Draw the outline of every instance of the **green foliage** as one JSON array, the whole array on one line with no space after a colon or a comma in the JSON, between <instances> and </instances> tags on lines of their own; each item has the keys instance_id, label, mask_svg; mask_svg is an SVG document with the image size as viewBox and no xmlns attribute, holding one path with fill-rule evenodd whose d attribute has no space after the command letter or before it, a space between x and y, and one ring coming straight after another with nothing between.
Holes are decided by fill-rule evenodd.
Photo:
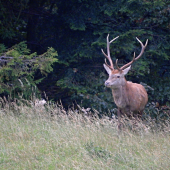
<instances>
[{"instance_id":1,"label":"green foliage","mask_svg":"<svg viewBox=\"0 0 170 170\"><path fill-rule=\"evenodd\" d=\"M140 59L132 65L132 69L127 76L128 80L138 83L143 82L155 89L154 91L148 91L150 101L157 101L162 104L170 100L168 90L170 79L169 75L170 71L170 49L169 51L170 43L170 1L166 0L109 0L105 2L101 1L79 0L52 1L46 0L35 1L29 0L25 3L25 1L16 1L12 0L8 2L0 2L1 9L0 14L1 21L0 22L0 40L5 44L0 46L0 52L4 54L4 48L10 44L14 45L16 41L26 41L32 53L29 52L24 43L16 46L6 52L9 57L13 57L3 69L3 76L1 81L9 82L10 76L19 77L21 81L23 76L28 75L27 80L39 82L39 87L43 92L45 88L50 99L59 100L61 99L67 106L71 104L75 101L83 106L92 107L100 111L115 108L110 90L104 89L104 82L107 78L107 74L105 73L102 65L104 61L104 57L101 52L101 48L106 49L106 37L109 32L110 39L120 35L119 39L112 43L110 48L112 58L114 62L118 59L120 66L132 60L134 52L138 55L141 49L140 45L135 37L138 37L144 44L147 38L149 42L144 54ZM51 67L57 54L54 50L57 49L59 62L55 63L53 72ZM36 70L48 77L42 81L41 76L36 77ZM49 49L45 54L44 50L49 46L54 47ZM161 75L166 72L165 77Z\"/></svg>"},{"instance_id":2,"label":"green foliage","mask_svg":"<svg viewBox=\"0 0 170 170\"><path fill-rule=\"evenodd\" d=\"M170 101L170 77L164 77L162 78L156 82L152 83L154 84L154 90L151 95L153 97L153 101L156 101L160 103L160 104L164 104L169 101Z\"/></svg>"},{"instance_id":3,"label":"green foliage","mask_svg":"<svg viewBox=\"0 0 170 170\"><path fill-rule=\"evenodd\" d=\"M57 53L53 48L49 48L45 53L41 55L37 55L36 53L30 53L30 51L27 47L26 42L22 42L10 48L5 50L5 47L2 51L6 51L0 54L1 61L0 78L1 76L0 83L0 92L5 94L12 95L12 97L16 97L21 94L24 98L29 99L33 93L39 93L36 84L40 83L43 79L43 77L41 76L47 76L48 74L49 73L53 71L52 64L58 61L55 57L58 55ZM39 72L43 75L40 76L35 75Z\"/></svg>"},{"instance_id":4,"label":"green foliage","mask_svg":"<svg viewBox=\"0 0 170 170\"><path fill-rule=\"evenodd\" d=\"M101 1L94 2L88 1L80 1L76 4L74 1L64 5L61 1L58 5L59 9L65 10L65 12L59 14L67 24L60 26L63 30L68 30L59 33L62 35L62 43L56 45L60 48L59 56L61 67L65 66L61 76L57 80L56 86L62 88L63 96L63 101L67 98L71 98L71 102L76 101L86 107L90 107L95 108L101 112L108 109L112 110L115 106L110 90L104 87L104 82L107 78L102 65L104 61L104 57L100 49L102 48L106 51L106 37L109 32L110 36L110 39L119 35L120 36L111 46L111 55L114 62L118 58L120 66L132 60L134 51L138 55L141 49L140 45L135 37L138 37L144 44L147 38L149 41L148 45L141 59L136 62L132 65L132 69L126 79L137 83L144 82L156 90L153 91L149 90L149 101L161 101L162 105L167 99L169 101L167 89L169 85L169 76L166 84L162 79L161 74L164 70L164 65L169 63L169 50L170 42L169 35L170 31L168 26L169 20L169 14L168 5L170 5L168 1L155 1L135 0L108 1L104 3ZM78 71L74 72L75 67ZM164 92L160 91L161 87Z\"/></svg>"},{"instance_id":5,"label":"green foliage","mask_svg":"<svg viewBox=\"0 0 170 170\"><path fill-rule=\"evenodd\" d=\"M104 72L101 72L97 73L97 72L93 67L91 68L87 66L88 70L80 67L80 68L69 69L66 73L66 78L58 80L57 82L57 86L59 86L62 90L69 91L69 94L72 101L76 101L79 102L80 100L81 105L85 107L97 108L98 111L101 112L105 110L112 109L114 105L113 100L110 89L105 88L104 85L104 81L105 81L107 77ZM108 93L107 94L107 90L110 92Z\"/></svg>"},{"instance_id":6,"label":"green foliage","mask_svg":"<svg viewBox=\"0 0 170 170\"><path fill-rule=\"evenodd\" d=\"M21 29L25 29L26 25L26 23L24 19L23 18L22 11L26 9L28 1L22 0L21 1L15 0L11 0L9 1L1 1L0 4L0 25L0 35L2 39L8 39L12 41L20 39L23 39L24 35L25 37L25 32Z\"/></svg>"},{"instance_id":7,"label":"green foliage","mask_svg":"<svg viewBox=\"0 0 170 170\"><path fill-rule=\"evenodd\" d=\"M0 44L0 53L1 53L5 52L6 48L4 44Z\"/></svg>"}]
</instances>

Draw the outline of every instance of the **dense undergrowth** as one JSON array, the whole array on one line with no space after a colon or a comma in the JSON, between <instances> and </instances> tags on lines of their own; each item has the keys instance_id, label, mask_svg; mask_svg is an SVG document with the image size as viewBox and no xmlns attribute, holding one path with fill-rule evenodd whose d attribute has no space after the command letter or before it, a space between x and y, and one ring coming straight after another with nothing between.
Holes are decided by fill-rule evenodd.
<instances>
[{"instance_id":1,"label":"dense undergrowth","mask_svg":"<svg viewBox=\"0 0 170 170\"><path fill-rule=\"evenodd\" d=\"M25 101L25 103L18 100L13 102L9 102L1 98L0 121L0 169L84 169L145 169L163 169L161 170L169 169L170 165L169 159L170 155L170 123L168 119L162 123L148 117L147 119L139 121L134 124L133 120L123 119L124 127L120 132L117 127L118 123L116 118L111 119L106 116L99 119L95 109L93 116L89 113L85 114L84 109L79 107L79 110L71 109L67 111L60 105L47 103L44 107L39 101Z\"/></svg>"}]
</instances>

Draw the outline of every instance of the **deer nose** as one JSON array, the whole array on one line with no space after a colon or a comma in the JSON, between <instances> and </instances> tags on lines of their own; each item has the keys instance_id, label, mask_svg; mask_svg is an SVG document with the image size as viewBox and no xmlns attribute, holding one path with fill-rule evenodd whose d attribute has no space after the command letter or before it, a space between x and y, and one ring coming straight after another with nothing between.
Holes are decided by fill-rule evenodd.
<instances>
[{"instance_id":1,"label":"deer nose","mask_svg":"<svg viewBox=\"0 0 170 170\"><path fill-rule=\"evenodd\" d=\"M105 86L109 86L109 82L106 81L105 84Z\"/></svg>"}]
</instances>

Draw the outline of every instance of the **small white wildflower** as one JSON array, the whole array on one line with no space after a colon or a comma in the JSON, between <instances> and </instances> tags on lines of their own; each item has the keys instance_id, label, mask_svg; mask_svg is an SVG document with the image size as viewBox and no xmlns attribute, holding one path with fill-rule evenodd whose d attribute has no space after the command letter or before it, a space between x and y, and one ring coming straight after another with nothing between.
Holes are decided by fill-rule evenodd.
<instances>
[{"instance_id":1,"label":"small white wildflower","mask_svg":"<svg viewBox=\"0 0 170 170\"><path fill-rule=\"evenodd\" d=\"M36 107L43 106L47 103L46 102L43 98L42 100L36 99L35 101L35 105Z\"/></svg>"}]
</instances>

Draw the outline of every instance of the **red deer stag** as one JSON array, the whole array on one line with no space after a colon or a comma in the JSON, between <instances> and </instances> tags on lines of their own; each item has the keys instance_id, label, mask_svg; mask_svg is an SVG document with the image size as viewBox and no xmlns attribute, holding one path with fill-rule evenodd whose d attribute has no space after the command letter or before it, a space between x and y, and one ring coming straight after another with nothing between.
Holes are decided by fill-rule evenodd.
<instances>
[{"instance_id":1,"label":"red deer stag","mask_svg":"<svg viewBox=\"0 0 170 170\"><path fill-rule=\"evenodd\" d=\"M120 68L118 66L118 58L116 61L116 68L118 69L114 69L114 67L110 54L110 44L119 37L119 36L109 41L109 35L108 33L107 40L107 53L106 55L102 48L102 52L106 58L105 58L105 62L104 67L107 72L109 76L108 80L105 82L105 86L111 88L114 101L118 108L118 118L119 118L124 115L128 116L128 117L132 116L136 117L141 116L146 104L148 100L148 96L146 91L144 87L140 84L134 83L127 81L126 82L125 76L131 68L131 64L135 61L139 59L142 55L143 54L148 42L148 39L145 44L145 46L136 36L136 38L141 45L142 48L140 53L136 58L135 56L135 52L132 61L126 64ZM111 65L107 64L106 57L108 60L110 64Z\"/></svg>"}]
</instances>

